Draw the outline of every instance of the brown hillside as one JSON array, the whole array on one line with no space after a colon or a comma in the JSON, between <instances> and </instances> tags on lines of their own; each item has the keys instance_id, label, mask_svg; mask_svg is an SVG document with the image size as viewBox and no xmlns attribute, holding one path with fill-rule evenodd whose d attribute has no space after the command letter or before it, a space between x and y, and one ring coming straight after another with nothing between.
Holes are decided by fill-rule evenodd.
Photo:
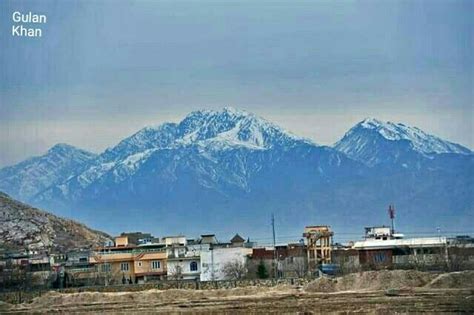
<instances>
[{"instance_id":1,"label":"brown hillside","mask_svg":"<svg viewBox=\"0 0 474 315\"><path fill-rule=\"evenodd\" d=\"M101 245L111 237L103 232L93 230L82 224L71 220L62 218L41 210L37 209L13 199L0 191L0 247L7 250L40 250L61 251L76 249L82 249Z\"/></svg>"}]
</instances>

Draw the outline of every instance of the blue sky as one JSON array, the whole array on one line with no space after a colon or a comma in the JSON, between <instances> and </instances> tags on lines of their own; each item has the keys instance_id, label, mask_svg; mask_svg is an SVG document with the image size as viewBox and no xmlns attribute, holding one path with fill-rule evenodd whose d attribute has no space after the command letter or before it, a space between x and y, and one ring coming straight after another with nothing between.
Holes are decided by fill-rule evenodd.
<instances>
[{"instance_id":1,"label":"blue sky","mask_svg":"<svg viewBox=\"0 0 474 315\"><path fill-rule=\"evenodd\" d=\"M340 138L352 125L368 116L415 125L426 131L473 148L473 103L474 1L204 1L4 1L0 2L0 166L11 164L35 154L40 154L57 142L65 142L98 152L146 125L179 120L191 110L232 106L254 112L300 135L309 137L322 144L331 144ZM16 11L46 14L48 19L42 38L32 39L11 37L11 14Z\"/></svg>"}]
</instances>

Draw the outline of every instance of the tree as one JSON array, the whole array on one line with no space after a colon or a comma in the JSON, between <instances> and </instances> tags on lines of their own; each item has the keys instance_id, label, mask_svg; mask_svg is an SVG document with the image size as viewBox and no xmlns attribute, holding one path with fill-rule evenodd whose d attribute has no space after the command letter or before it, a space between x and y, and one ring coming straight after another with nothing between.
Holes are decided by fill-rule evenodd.
<instances>
[{"instance_id":1,"label":"tree","mask_svg":"<svg viewBox=\"0 0 474 315\"><path fill-rule=\"evenodd\" d=\"M176 265L172 267L168 270L169 279L177 281L176 282L176 287L179 288L179 282L183 277L182 267L180 265Z\"/></svg>"},{"instance_id":2,"label":"tree","mask_svg":"<svg viewBox=\"0 0 474 315\"><path fill-rule=\"evenodd\" d=\"M294 258L289 264L289 271L293 272L296 276L296 277L301 278L307 275L307 266L304 259Z\"/></svg>"},{"instance_id":3,"label":"tree","mask_svg":"<svg viewBox=\"0 0 474 315\"><path fill-rule=\"evenodd\" d=\"M269 276L267 269L263 261L264 260L261 260L257 268L257 274L258 278L263 279L267 279Z\"/></svg>"},{"instance_id":4,"label":"tree","mask_svg":"<svg viewBox=\"0 0 474 315\"><path fill-rule=\"evenodd\" d=\"M28 276L26 266L21 266L23 265L13 263L12 260L7 260L1 271L1 278L0 280L4 288L14 288L24 290L28 287Z\"/></svg>"},{"instance_id":5,"label":"tree","mask_svg":"<svg viewBox=\"0 0 474 315\"><path fill-rule=\"evenodd\" d=\"M244 263L240 260L236 260L228 262L223 266L222 271L226 278L233 280L239 280L244 278L248 272L248 271Z\"/></svg>"}]
</instances>

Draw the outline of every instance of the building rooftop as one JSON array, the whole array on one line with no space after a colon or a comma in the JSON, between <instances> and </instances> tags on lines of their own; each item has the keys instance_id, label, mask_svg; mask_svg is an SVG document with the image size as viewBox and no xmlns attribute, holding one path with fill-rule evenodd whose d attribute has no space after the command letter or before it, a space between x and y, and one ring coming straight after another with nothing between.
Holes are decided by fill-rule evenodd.
<instances>
[{"instance_id":1,"label":"building rooftop","mask_svg":"<svg viewBox=\"0 0 474 315\"><path fill-rule=\"evenodd\" d=\"M243 238L238 234L237 234L229 241L232 243L241 243L245 242L245 239Z\"/></svg>"},{"instance_id":2,"label":"building rooftop","mask_svg":"<svg viewBox=\"0 0 474 315\"><path fill-rule=\"evenodd\" d=\"M400 247L430 247L445 246L447 243L447 237L426 237L424 238L395 239L380 240L382 239L369 239L362 241L356 241L352 248L357 249L386 249Z\"/></svg>"}]
</instances>

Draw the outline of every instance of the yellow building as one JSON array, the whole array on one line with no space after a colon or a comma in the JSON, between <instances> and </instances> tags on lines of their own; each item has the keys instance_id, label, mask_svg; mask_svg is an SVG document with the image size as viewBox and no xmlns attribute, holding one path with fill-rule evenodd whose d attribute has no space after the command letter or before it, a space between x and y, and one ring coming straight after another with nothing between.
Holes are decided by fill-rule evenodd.
<instances>
[{"instance_id":1,"label":"yellow building","mask_svg":"<svg viewBox=\"0 0 474 315\"><path fill-rule=\"evenodd\" d=\"M105 282L109 284L132 283L140 283L152 279L161 279L166 276L166 260L167 254L164 246L159 244L141 246L131 245L123 245L112 247L106 247L97 249L90 257L90 263L96 265L98 274L103 278Z\"/></svg>"},{"instance_id":2,"label":"yellow building","mask_svg":"<svg viewBox=\"0 0 474 315\"><path fill-rule=\"evenodd\" d=\"M163 247L158 250L143 251L135 257L134 262L134 272L137 282L145 282L152 279L162 279L166 276L167 272L167 254Z\"/></svg>"}]
</instances>

